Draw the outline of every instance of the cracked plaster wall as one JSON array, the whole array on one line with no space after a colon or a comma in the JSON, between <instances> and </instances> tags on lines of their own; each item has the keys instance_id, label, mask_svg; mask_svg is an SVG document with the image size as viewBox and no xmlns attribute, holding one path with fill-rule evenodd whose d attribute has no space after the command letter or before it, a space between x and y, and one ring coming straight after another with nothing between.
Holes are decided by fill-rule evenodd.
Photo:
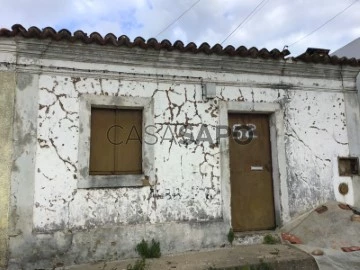
<instances>
[{"instance_id":1,"label":"cracked plaster wall","mask_svg":"<svg viewBox=\"0 0 360 270\"><path fill-rule=\"evenodd\" d=\"M79 133L79 95L84 94L115 95L154 97L154 120L158 133L167 138L171 138L171 132L178 133L179 125L188 124L194 126L194 132L198 129L201 123L211 126L214 137L217 120L216 106L215 102L206 103L202 102L200 85L190 85L157 84L103 79L54 77L42 75L39 81L38 139L36 165L34 223L36 230L41 231L62 229L85 228L113 224L129 224L146 222L153 223L173 221L203 221L221 218L221 206L219 172L219 148L202 145L181 145L175 141L162 140L159 134L159 142L154 145L155 157L153 164L156 179L149 179L154 186L153 192L150 187L136 188L88 189L76 189L77 172L77 144ZM210 109L213 113L204 113Z\"/></svg>"},{"instance_id":2,"label":"cracked plaster wall","mask_svg":"<svg viewBox=\"0 0 360 270\"><path fill-rule=\"evenodd\" d=\"M79 134L79 95L86 94L144 97L152 97L154 101L154 121L159 135L163 136L168 125L173 132L177 133L181 125L187 124L193 127L194 135L198 132L200 124L208 124L213 139L218 121L217 100L225 100L255 102L283 102L285 125L290 214L293 216L329 199L333 199L334 166L337 166L337 156L348 156L348 147L343 92L283 90L252 88L247 87L217 86L217 99L203 102L200 84L181 84L122 81L110 79L76 78L58 76L42 75L39 79L38 139L36 161L34 207L34 228L39 231L93 227L113 224L154 223L174 221L201 221L219 219L223 216L221 211L219 149L216 144L185 145L165 140L154 145L155 160L154 161L155 179L150 179L151 184L155 184L153 192L149 187L137 188L97 189L76 189L77 169L77 142ZM169 138L171 134L169 129L164 137Z\"/></svg>"},{"instance_id":3,"label":"cracked plaster wall","mask_svg":"<svg viewBox=\"0 0 360 270\"><path fill-rule=\"evenodd\" d=\"M344 97L343 93L326 93L306 92L299 95L296 93L290 93L291 102L285 112L286 142L288 164L288 181L289 189L290 212L293 217L296 214L312 208L331 199L335 199L333 183L340 180L337 168L338 164L337 157L349 155L348 139L346 122Z\"/></svg>"},{"instance_id":4,"label":"cracked plaster wall","mask_svg":"<svg viewBox=\"0 0 360 270\"><path fill-rule=\"evenodd\" d=\"M250 102L279 102L283 104L285 135L285 147L287 163L287 174L289 201L289 210L292 217L330 199L334 199L333 181L340 181L337 171L337 157L349 155L345 110L344 93L335 91L297 90L286 89L280 90L226 87L221 89L219 98L227 100L242 100Z\"/></svg>"},{"instance_id":5,"label":"cracked plaster wall","mask_svg":"<svg viewBox=\"0 0 360 270\"><path fill-rule=\"evenodd\" d=\"M79 95L87 93L101 95L154 97L154 120L159 136L165 134L165 129L169 126L173 132L177 133L180 125L187 124L192 125L196 135L200 124L207 124L211 129L211 135L215 137L215 127L218 123L217 100L202 101L200 85L183 85L84 78L77 78L42 75L39 80L39 102L37 155L36 159L34 225L37 230L50 230L92 227L108 224L126 224L146 222L154 223L171 221L208 220L221 218L219 150L216 145L212 146L207 143L187 146L165 140L154 145L155 158L154 165L156 173L155 179L150 179L152 184L157 183L153 192L147 187L136 189L130 188L85 190L76 188L77 170L77 141L79 134ZM284 113L286 133L286 150L288 165L288 178L291 216L302 212L317 204L334 197L332 182L337 176L332 172L337 163L337 157L348 155L344 100L343 94L339 92L329 92L278 90L229 87L218 87L218 98L224 100L236 100L252 102L279 102L285 98ZM168 129L165 137L171 137L171 133Z\"/></svg>"}]
</instances>

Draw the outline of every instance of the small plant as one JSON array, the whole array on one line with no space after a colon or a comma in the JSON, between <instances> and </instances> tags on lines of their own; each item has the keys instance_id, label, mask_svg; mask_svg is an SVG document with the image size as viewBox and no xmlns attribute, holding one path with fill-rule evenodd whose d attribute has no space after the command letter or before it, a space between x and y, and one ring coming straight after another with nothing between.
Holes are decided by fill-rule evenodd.
<instances>
[{"instance_id":1,"label":"small plant","mask_svg":"<svg viewBox=\"0 0 360 270\"><path fill-rule=\"evenodd\" d=\"M159 241L155 241L153 238L152 240L149 252L149 258L160 258L161 256L160 242Z\"/></svg>"},{"instance_id":2,"label":"small plant","mask_svg":"<svg viewBox=\"0 0 360 270\"><path fill-rule=\"evenodd\" d=\"M147 269L147 266L144 258L140 260L137 260L134 265L129 264L126 269L129 270L143 270Z\"/></svg>"},{"instance_id":3,"label":"small plant","mask_svg":"<svg viewBox=\"0 0 360 270\"><path fill-rule=\"evenodd\" d=\"M161 255L160 242L153 239L152 240L150 246L148 242L143 239L138 245L137 243L136 250L137 252L143 259L148 258L160 258Z\"/></svg>"},{"instance_id":4,"label":"small plant","mask_svg":"<svg viewBox=\"0 0 360 270\"><path fill-rule=\"evenodd\" d=\"M139 255L143 258L146 258L148 254L149 246L148 248L148 243L143 239L140 243L136 245L136 249L135 249Z\"/></svg>"},{"instance_id":5,"label":"small plant","mask_svg":"<svg viewBox=\"0 0 360 270\"><path fill-rule=\"evenodd\" d=\"M227 236L228 240L232 246L232 243L234 239L235 236L232 228L230 228L228 233Z\"/></svg>"},{"instance_id":6,"label":"small plant","mask_svg":"<svg viewBox=\"0 0 360 270\"><path fill-rule=\"evenodd\" d=\"M263 242L263 244L276 244L280 243L279 239L276 237L272 235L268 234L264 237Z\"/></svg>"}]
</instances>

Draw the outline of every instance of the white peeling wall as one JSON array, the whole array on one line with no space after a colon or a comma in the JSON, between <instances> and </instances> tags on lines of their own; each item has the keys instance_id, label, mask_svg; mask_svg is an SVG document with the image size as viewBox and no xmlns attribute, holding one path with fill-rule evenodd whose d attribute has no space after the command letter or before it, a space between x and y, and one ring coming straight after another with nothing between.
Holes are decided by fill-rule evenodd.
<instances>
[{"instance_id":1,"label":"white peeling wall","mask_svg":"<svg viewBox=\"0 0 360 270\"><path fill-rule=\"evenodd\" d=\"M36 165L34 224L38 231L99 226L111 224L127 224L148 222L152 223L169 221L210 220L221 218L219 151L218 147L209 147L209 143L186 146L175 141L170 142L171 132L178 133L181 126L185 124L194 125L195 135L201 124L208 124L211 128L212 136L215 137L215 125L219 122L214 101L203 103L200 85L182 85L143 83L139 82L83 78L71 78L42 75L40 79L37 158ZM154 123L157 127L158 141L154 146L155 158L153 162L155 170L155 179L149 179L152 184L156 183L152 191L150 187L136 188L84 189L77 189L76 185L78 168L77 163L79 131L79 95L86 94L143 97L154 97ZM207 113L210 109L214 113Z\"/></svg>"},{"instance_id":2,"label":"white peeling wall","mask_svg":"<svg viewBox=\"0 0 360 270\"><path fill-rule=\"evenodd\" d=\"M287 165L287 174L290 216L294 216L312 208L330 199L335 199L333 182L343 182L344 177L338 177L337 160L338 156L349 156L345 111L344 94L338 91L305 90L287 90L259 89L243 87L221 87L218 97L225 100L255 102L278 102L282 104L284 112L285 140Z\"/></svg>"},{"instance_id":3,"label":"white peeling wall","mask_svg":"<svg viewBox=\"0 0 360 270\"><path fill-rule=\"evenodd\" d=\"M307 91L305 92L289 92L290 101L287 106L285 112L286 142L286 146L288 165L288 179L290 214L294 215L325 202L330 199L335 199L334 193L333 182L342 180L337 171L338 164L337 160L338 156L349 156L347 129L346 126L344 97L342 93L328 92Z\"/></svg>"},{"instance_id":4,"label":"white peeling wall","mask_svg":"<svg viewBox=\"0 0 360 270\"><path fill-rule=\"evenodd\" d=\"M222 210L219 148L217 142L185 145L170 141L171 131L178 134L180 127L186 124L192 126L196 137L202 123L208 125L212 138L215 138L215 128L219 123L218 100L257 102L278 102L282 104L284 112L286 140L287 174L289 193L289 209L292 216L302 212L317 204L334 198L333 182L339 178L334 172L337 165L337 157L348 155L347 135L345 122L343 94L339 92L266 89L217 85L217 100L203 101L200 84L173 84L106 79L41 75L39 81L38 143L37 148L34 205L34 228L39 231L79 228L87 228L113 224L154 223L176 221L208 221L222 218ZM79 124L79 98L80 94L91 94L115 96L154 97L154 123L157 127L158 141L154 146L154 162L155 179L150 179L150 183L156 184L153 189L149 187L134 188L88 189L77 189ZM161 144L162 136L166 138Z\"/></svg>"}]
</instances>

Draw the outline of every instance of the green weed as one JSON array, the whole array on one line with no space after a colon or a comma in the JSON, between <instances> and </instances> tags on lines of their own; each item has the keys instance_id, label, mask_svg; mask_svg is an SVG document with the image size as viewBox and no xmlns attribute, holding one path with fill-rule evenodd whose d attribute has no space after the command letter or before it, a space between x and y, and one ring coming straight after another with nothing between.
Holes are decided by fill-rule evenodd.
<instances>
[{"instance_id":1,"label":"green weed","mask_svg":"<svg viewBox=\"0 0 360 270\"><path fill-rule=\"evenodd\" d=\"M160 242L156 241L153 238L150 244L146 241L143 239L138 245L137 243L136 250L137 252L143 259L148 258L160 258L161 255Z\"/></svg>"},{"instance_id":2,"label":"green weed","mask_svg":"<svg viewBox=\"0 0 360 270\"><path fill-rule=\"evenodd\" d=\"M280 243L279 239L276 237L272 235L269 234L265 236L263 240L263 244L276 244Z\"/></svg>"},{"instance_id":3,"label":"green weed","mask_svg":"<svg viewBox=\"0 0 360 270\"><path fill-rule=\"evenodd\" d=\"M232 243L235 237L234 233L232 228L230 228L228 234L227 233L227 238L230 244L232 245Z\"/></svg>"}]
</instances>

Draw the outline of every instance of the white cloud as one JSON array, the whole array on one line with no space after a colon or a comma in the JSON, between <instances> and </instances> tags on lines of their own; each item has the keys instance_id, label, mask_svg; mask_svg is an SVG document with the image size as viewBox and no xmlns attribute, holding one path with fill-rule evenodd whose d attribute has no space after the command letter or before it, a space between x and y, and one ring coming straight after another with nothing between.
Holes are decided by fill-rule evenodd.
<instances>
[{"instance_id":1,"label":"white cloud","mask_svg":"<svg viewBox=\"0 0 360 270\"><path fill-rule=\"evenodd\" d=\"M166 0L113 0L109 1L101 0L65 0L61 1L39 0L0 0L0 26L9 28L16 23L20 23L27 27L34 25L40 27L51 26L57 29L66 28L72 31L80 29L88 33L95 31L105 34L111 32L118 36L125 34L133 39L137 36L141 36L147 39L156 35L197 0L170 1ZM291 1L279 0L269 0L266 5L235 33L224 45L232 44L236 47L243 45L249 47L255 46L259 48L265 47L282 49L284 45L289 45L310 32L350 4L353 0L340 1L336 0L295 0ZM207 42L211 45L221 42L252 10L261 1L215 0L201 0L197 5L170 28L158 37L158 39L168 39L173 42L179 39L185 43L193 41L199 45L203 42ZM293 55L301 54L308 47L322 47L334 50L360 36L360 1L317 32L289 48Z\"/></svg>"}]
</instances>

